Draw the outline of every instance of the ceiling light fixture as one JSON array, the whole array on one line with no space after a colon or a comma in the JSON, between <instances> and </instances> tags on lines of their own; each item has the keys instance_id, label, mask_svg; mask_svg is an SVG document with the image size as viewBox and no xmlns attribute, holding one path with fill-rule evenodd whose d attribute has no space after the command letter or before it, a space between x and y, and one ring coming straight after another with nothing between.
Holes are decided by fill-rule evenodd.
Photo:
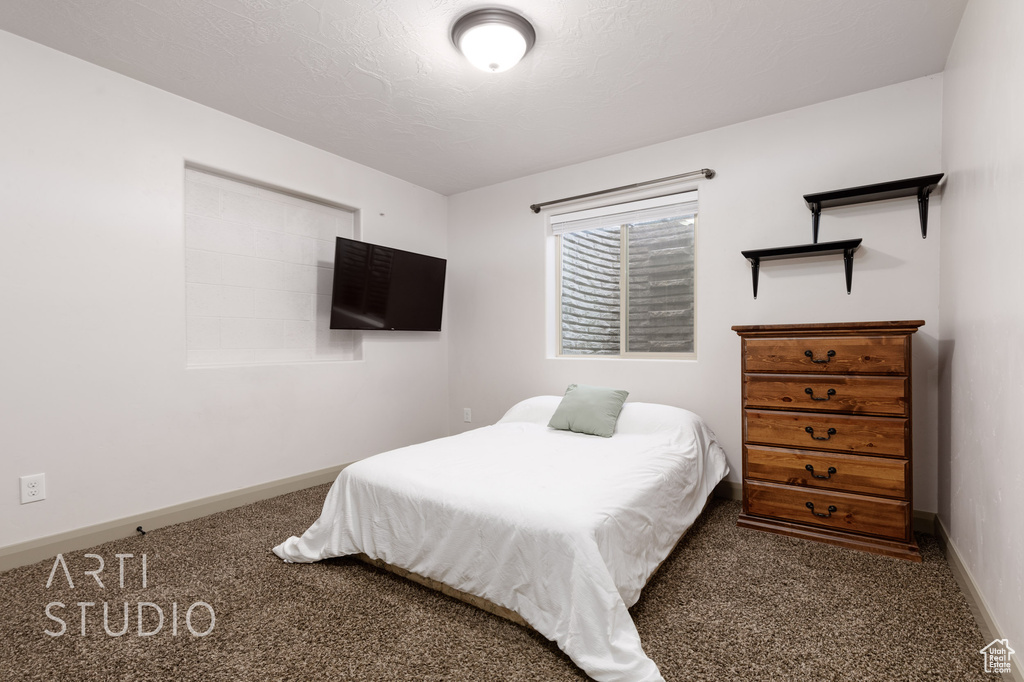
<instances>
[{"instance_id":1,"label":"ceiling light fixture","mask_svg":"<svg viewBox=\"0 0 1024 682\"><path fill-rule=\"evenodd\" d=\"M533 26L523 17L509 10L493 8L472 11L458 19L451 28L452 42L474 66L484 71L493 72L503 72L515 66L534 45L536 35Z\"/></svg>"}]
</instances>

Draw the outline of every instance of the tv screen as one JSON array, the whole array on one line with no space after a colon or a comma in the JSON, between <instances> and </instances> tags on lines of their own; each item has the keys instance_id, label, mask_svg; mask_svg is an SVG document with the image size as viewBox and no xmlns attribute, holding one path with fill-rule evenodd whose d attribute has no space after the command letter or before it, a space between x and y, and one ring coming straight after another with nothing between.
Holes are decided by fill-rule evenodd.
<instances>
[{"instance_id":1,"label":"tv screen","mask_svg":"<svg viewBox=\"0 0 1024 682\"><path fill-rule=\"evenodd\" d=\"M336 243L330 329L440 331L446 267L446 260L425 255L339 237Z\"/></svg>"}]
</instances>

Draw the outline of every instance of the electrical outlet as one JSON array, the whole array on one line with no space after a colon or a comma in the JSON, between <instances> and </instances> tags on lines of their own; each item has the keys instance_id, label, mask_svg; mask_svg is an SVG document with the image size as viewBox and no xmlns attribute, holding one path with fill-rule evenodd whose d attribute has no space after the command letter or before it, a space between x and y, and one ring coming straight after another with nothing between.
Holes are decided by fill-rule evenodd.
<instances>
[{"instance_id":1,"label":"electrical outlet","mask_svg":"<svg viewBox=\"0 0 1024 682\"><path fill-rule=\"evenodd\" d=\"M21 504L25 504L42 500L46 498L45 483L45 474L37 474L33 475L25 476L20 477L21 489Z\"/></svg>"},{"instance_id":2,"label":"electrical outlet","mask_svg":"<svg viewBox=\"0 0 1024 682\"><path fill-rule=\"evenodd\" d=\"M463 413L464 423L471 423L472 419L471 408L464 408Z\"/></svg>"}]
</instances>

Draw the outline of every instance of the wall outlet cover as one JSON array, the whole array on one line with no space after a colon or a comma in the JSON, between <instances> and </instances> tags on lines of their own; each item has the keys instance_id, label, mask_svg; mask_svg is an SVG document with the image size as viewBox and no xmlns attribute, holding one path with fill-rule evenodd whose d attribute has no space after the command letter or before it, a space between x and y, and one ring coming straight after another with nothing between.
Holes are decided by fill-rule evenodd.
<instances>
[{"instance_id":1,"label":"wall outlet cover","mask_svg":"<svg viewBox=\"0 0 1024 682\"><path fill-rule=\"evenodd\" d=\"M42 500L46 498L45 483L45 474L37 474L33 475L25 476L20 477L21 489L21 504L25 504Z\"/></svg>"}]
</instances>

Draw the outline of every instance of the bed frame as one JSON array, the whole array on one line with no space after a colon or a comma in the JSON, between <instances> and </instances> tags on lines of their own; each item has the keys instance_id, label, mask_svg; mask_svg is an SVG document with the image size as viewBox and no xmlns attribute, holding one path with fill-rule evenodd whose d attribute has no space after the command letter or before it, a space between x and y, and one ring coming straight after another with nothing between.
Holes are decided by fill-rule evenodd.
<instances>
[{"instance_id":1,"label":"bed frame","mask_svg":"<svg viewBox=\"0 0 1024 682\"><path fill-rule=\"evenodd\" d=\"M379 559L374 559L362 553L351 555L357 559L372 566L385 570L401 577L469 604L489 613L503 618L532 630L533 628L516 612L496 604L486 599L451 587L445 584L390 564Z\"/></svg>"}]
</instances>

